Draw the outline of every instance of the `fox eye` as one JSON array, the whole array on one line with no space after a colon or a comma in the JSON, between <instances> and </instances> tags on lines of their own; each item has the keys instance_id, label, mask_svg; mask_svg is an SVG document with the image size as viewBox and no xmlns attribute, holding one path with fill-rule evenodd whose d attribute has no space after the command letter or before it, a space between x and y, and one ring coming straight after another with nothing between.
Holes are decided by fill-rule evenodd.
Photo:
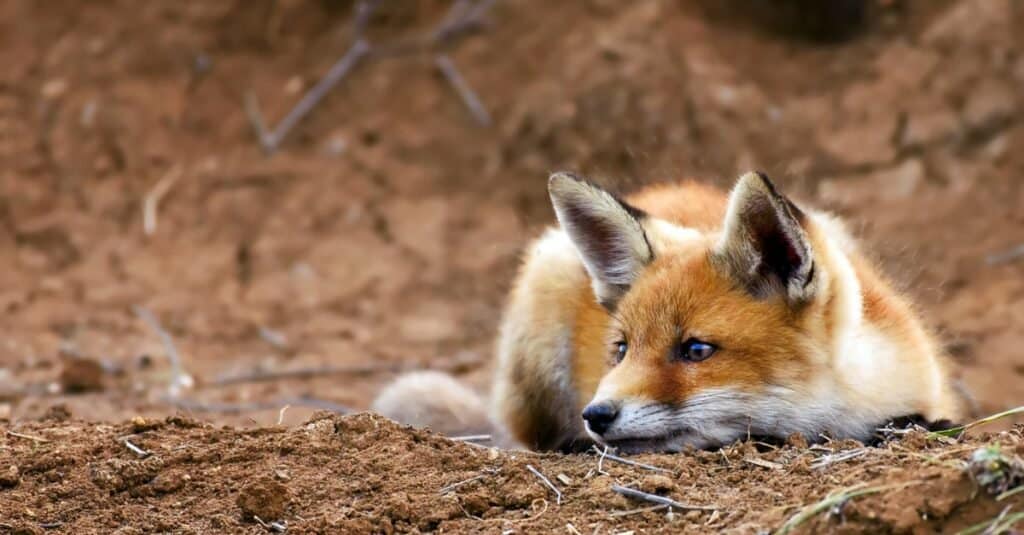
<instances>
[{"instance_id":1,"label":"fox eye","mask_svg":"<svg viewBox=\"0 0 1024 535\"><path fill-rule=\"evenodd\" d=\"M628 348L627 342L623 341L619 341L615 343L614 356L615 362L616 364L622 361L626 355Z\"/></svg>"},{"instance_id":2,"label":"fox eye","mask_svg":"<svg viewBox=\"0 0 1024 535\"><path fill-rule=\"evenodd\" d=\"M690 338L680 344L679 351L679 359L688 362L699 362L708 359L716 352L718 348L712 344L694 338Z\"/></svg>"}]
</instances>

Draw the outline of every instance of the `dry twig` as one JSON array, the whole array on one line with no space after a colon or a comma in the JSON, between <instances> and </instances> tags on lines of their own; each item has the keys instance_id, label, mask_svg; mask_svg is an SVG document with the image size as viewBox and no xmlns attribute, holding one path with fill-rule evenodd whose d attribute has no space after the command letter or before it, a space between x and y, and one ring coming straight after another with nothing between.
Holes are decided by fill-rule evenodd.
<instances>
[{"instance_id":1,"label":"dry twig","mask_svg":"<svg viewBox=\"0 0 1024 535\"><path fill-rule=\"evenodd\" d=\"M127 448L140 457L144 459L152 455L152 453L148 451L141 448L130 441L126 439L122 442Z\"/></svg>"},{"instance_id":2,"label":"dry twig","mask_svg":"<svg viewBox=\"0 0 1024 535\"><path fill-rule=\"evenodd\" d=\"M555 487L553 483L545 476L535 468L531 465L527 464L526 467L529 471L535 475L551 490L556 494L556 505L560 505L562 497L561 491Z\"/></svg>"},{"instance_id":3,"label":"dry twig","mask_svg":"<svg viewBox=\"0 0 1024 535\"><path fill-rule=\"evenodd\" d=\"M39 443L47 443L51 440L44 438L15 432L11 430L7 430L6 433L7 435L19 438L30 440Z\"/></svg>"},{"instance_id":4,"label":"dry twig","mask_svg":"<svg viewBox=\"0 0 1024 535\"><path fill-rule=\"evenodd\" d=\"M146 195L143 202L143 226L144 232L147 236L155 234L157 226L157 212L160 202L181 175L181 167L176 165L169 170Z\"/></svg>"},{"instance_id":5,"label":"dry twig","mask_svg":"<svg viewBox=\"0 0 1024 535\"><path fill-rule=\"evenodd\" d=\"M603 451L594 446L594 451L601 455L602 462L605 458L623 464L640 468L647 470L664 473L672 473L671 470L623 458L607 452L607 448Z\"/></svg>"},{"instance_id":6,"label":"dry twig","mask_svg":"<svg viewBox=\"0 0 1024 535\"><path fill-rule=\"evenodd\" d=\"M435 65L452 87L476 120L482 126L489 126L491 123L491 117L477 95L462 76L449 56L445 54L439 54L435 59Z\"/></svg>"},{"instance_id":7,"label":"dry twig","mask_svg":"<svg viewBox=\"0 0 1024 535\"><path fill-rule=\"evenodd\" d=\"M629 498L645 501L682 510L691 510L714 511L720 508L716 506L705 506L689 504L685 504L666 497L648 493L635 489L618 485L612 485L611 489L615 492Z\"/></svg>"},{"instance_id":8,"label":"dry twig","mask_svg":"<svg viewBox=\"0 0 1024 535\"><path fill-rule=\"evenodd\" d=\"M148 325L150 329L160 337L171 365L172 371L172 377L168 389L169 396L177 397L183 389L191 388L194 383L193 378L184 371L181 359L173 340L151 311L142 306L134 306L133 309L136 315Z\"/></svg>"}]
</instances>

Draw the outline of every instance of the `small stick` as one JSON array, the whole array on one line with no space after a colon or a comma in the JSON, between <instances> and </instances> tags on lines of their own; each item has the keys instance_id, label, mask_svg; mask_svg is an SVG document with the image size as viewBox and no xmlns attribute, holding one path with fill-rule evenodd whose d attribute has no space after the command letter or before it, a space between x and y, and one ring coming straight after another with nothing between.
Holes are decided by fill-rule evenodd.
<instances>
[{"instance_id":1,"label":"small stick","mask_svg":"<svg viewBox=\"0 0 1024 535\"><path fill-rule=\"evenodd\" d=\"M609 515L612 517L620 517L660 510L663 509L668 508L671 506L664 504L655 505L623 511L614 512Z\"/></svg>"},{"instance_id":2,"label":"small stick","mask_svg":"<svg viewBox=\"0 0 1024 535\"><path fill-rule=\"evenodd\" d=\"M782 464L765 460L758 458L754 458L749 457L742 459L743 461L756 466L773 470L780 470L784 468Z\"/></svg>"},{"instance_id":3,"label":"small stick","mask_svg":"<svg viewBox=\"0 0 1024 535\"><path fill-rule=\"evenodd\" d=\"M542 480L545 485L556 494L556 505L560 505L562 497L561 491L556 488L550 480L535 468L531 465L527 464L526 468L535 475Z\"/></svg>"},{"instance_id":4,"label":"small stick","mask_svg":"<svg viewBox=\"0 0 1024 535\"><path fill-rule=\"evenodd\" d=\"M270 328L261 326L258 330L260 337L265 341L279 349L286 349L288 345L287 337L280 332Z\"/></svg>"},{"instance_id":5,"label":"small stick","mask_svg":"<svg viewBox=\"0 0 1024 535\"><path fill-rule=\"evenodd\" d=\"M1019 258L1024 257L1024 243L1003 252L992 254L986 257L986 261L988 265L997 265L1011 262Z\"/></svg>"},{"instance_id":6,"label":"small stick","mask_svg":"<svg viewBox=\"0 0 1024 535\"><path fill-rule=\"evenodd\" d=\"M304 96L272 130L261 138L261 142L265 151L269 154L275 152L281 142L294 126L319 104L322 99L340 82L346 77L349 73L367 54L371 49L371 45L365 40L358 37L347 52L332 66L324 77L313 87Z\"/></svg>"},{"instance_id":7,"label":"small stick","mask_svg":"<svg viewBox=\"0 0 1024 535\"><path fill-rule=\"evenodd\" d=\"M123 443L126 447L141 458L146 458L153 454L152 453L141 448L134 444L129 440L125 439Z\"/></svg>"},{"instance_id":8,"label":"small stick","mask_svg":"<svg viewBox=\"0 0 1024 535\"><path fill-rule=\"evenodd\" d=\"M453 88L480 126L489 126L491 123L491 117L477 95L462 76L454 64L450 57L445 54L439 54L435 59L435 64Z\"/></svg>"},{"instance_id":9,"label":"small stick","mask_svg":"<svg viewBox=\"0 0 1024 535\"><path fill-rule=\"evenodd\" d=\"M278 418L277 423L278 426L282 425L284 417L286 412L291 406L290 404L286 404L280 409Z\"/></svg>"},{"instance_id":10,"label":"small stick","mask_svg":"<svg viewBox=\"0 0 1024 535\"><path fill-rule=\"evenodd\" d=\"M450 439L454 441L471 442L488 442L492 441L492 436L488 434L482 434L478 435L469 435L450 437Z\"/></svg>"},{"instance_id":11,"label":"small stick","mask_svg":"<svg viewBox=\"0 0 1024 535\"><path fill-rule=\"evenodd\" d=\"M180 356L174 343L172 338L162 326L153 313L145 307L136 305L133 309L137 316L145 322L153 332L155 332L161 339L172 368L172 378L168 388L168 394L173 397L179 395L182 389L190 388L194 382L192 378L184 371Z\"/></svg>"},{"instance_id":12,"label":"small stick","mask_svg":"<svg viewBox=\"0 0 1024 535\"><path fill-rule=\"evenodd\" d=\"M439 494L444 494L469 483L485 478L488 474L481 474L474 477L454 483L448 485L444 487L439 490Z\"/></svg>"},{"instance_id":13,"label":"small stick","mask_svg":"<svg viewBox=\"0 0 1024 535\"><path fill-rule=\"evenodd\" d=\"M704 506L689 504L685 504L666 497L648 493L635 489L618 485L611 485L613 491L629 498L646 501L653 503L676 508L682 510L691 510L714 511L720 508L716 506Z\"/></svg>"},{"instance_id":14,"label":"small stick","mask_svg":"<svg viewBox=\"0 0 1024 535\"><path fill-rule=\"evenodd\" d=\"M262 527L276 533L284 533L287 529L286 525L276 521L272 522L267 522L263 521L259 516L253 515L254 520Z\"/></svg>"},{"instance_id":15,"label":"small stick","mask_svg":"<svg viewBox=\"0 0 1024 535\"><path fill-rule=\"evenodd\" d=\"M838 453L825 455L810 464L811 468L816 469L822 469L832 464L842 462L862 456L870 452L866 447Z\"/></svg>"},{"instance_id":16,"label":"small stick","mask_svg":"<svg viewBox=\"0 0 1024 535\"><path fill-rule=\"evenodd\" d=\"M162 199L181 175L181 167L176 165L169 170L146 195L143 202L143 225L144 233L148 236L155 234L157 224L157 210Z\"/></svg>"},{"instance_id":17,"label":"small stick","mask_svg":"<svg viewBox=\"0 0 1024 535\"><path fill-rule=\"evenodd\" d=\"M599 451L600 455L597 466L597 472L602 475L608 475L608 473L603 470L603 461L607 456L609 447L605 446L603 450Z\"/></svg>"},{"instance_id":18,"label":"small stick","mask_svg":"<svg viewBox=\"0 0 1024 535\"><path fill-rule=\"evenodd\" d=\"M599 450L595 445L593 449L602 456L602 460L605 458L619 463L628 465L652 471L666 473L672 473L671 470L623 458L607 452L607 448L603 451Z\"/></svg>"},{"instance_id":19,"label":"small stick","mask_svg":"<svg viewBox=\"0 0 1024 535\"><path fill-rule=\"evenodd\" d=\"M44 438L30 435L19 433L9 430L7 430L5 434L15 437L29 440L40 443L47 443L51 440Z\"/></svg>"}]
</instances>

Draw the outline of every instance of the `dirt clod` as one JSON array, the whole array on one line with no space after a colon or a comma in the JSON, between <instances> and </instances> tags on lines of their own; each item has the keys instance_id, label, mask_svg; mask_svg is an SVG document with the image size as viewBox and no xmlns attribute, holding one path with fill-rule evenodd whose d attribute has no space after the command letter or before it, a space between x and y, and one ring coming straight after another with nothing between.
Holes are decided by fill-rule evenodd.
<instances>
[{"instance_id":1,"label":"dirt clod","mask_svg":"<svg viewBox=\"0 0 1024 535\"><path fill-rule=\"evenodd\" d=\"M17 486L19 483L21 478L19 469L17 465L11 465L5 470L0 470L0 488L11 488Z\"/></svg>"},{"instance_id":2,"label":"dirt clod","mask_svg":"<svg viewBox=\"0 0 1024 535\"><path fill-rule=\"evenodd\" d=\"M289 491L285 485L268 478L264 478L244 485L239 492L236 503L241 510L243 518L250 519L257 517L266 522L275 521L283 517L290 503Z\"/></svg>"}]
</instances>

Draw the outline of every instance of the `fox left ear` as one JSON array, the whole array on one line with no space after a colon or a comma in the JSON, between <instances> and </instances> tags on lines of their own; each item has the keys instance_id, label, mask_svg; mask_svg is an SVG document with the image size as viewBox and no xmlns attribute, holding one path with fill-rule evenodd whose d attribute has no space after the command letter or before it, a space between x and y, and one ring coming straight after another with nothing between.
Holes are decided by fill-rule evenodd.
<instances>
[{"instance_id":1,"label":"fox left ear","mask_svg":"<svg viewBox=\"0 0 1024 535\"><path fill-rule=\"evenodd\" d=\"M644 267L653 259L653 253L641 222L647 217L644 212L628 204L606 191L582 179L568 173L556 173L549 178L549 192L558 221L576 248L589 275L596 298L606 309L613 310L618 301L628 290Z\"/></svg>"},{"instance_id":2,"label":"fox left ear","mask_svg":"<svg viewBox=\"0 0 1024 535\"><path fill-rule=\"evenodd\" d=\"M713 257L741 284L757 298L780 293L792 306L806 303L813 297L815 288L815 273L812 247L804 227L806 216L795 204L778 192L767 176L759 172L747 174L740 178L730 196L723 234Z\"/></svg>"}]
</instances>

